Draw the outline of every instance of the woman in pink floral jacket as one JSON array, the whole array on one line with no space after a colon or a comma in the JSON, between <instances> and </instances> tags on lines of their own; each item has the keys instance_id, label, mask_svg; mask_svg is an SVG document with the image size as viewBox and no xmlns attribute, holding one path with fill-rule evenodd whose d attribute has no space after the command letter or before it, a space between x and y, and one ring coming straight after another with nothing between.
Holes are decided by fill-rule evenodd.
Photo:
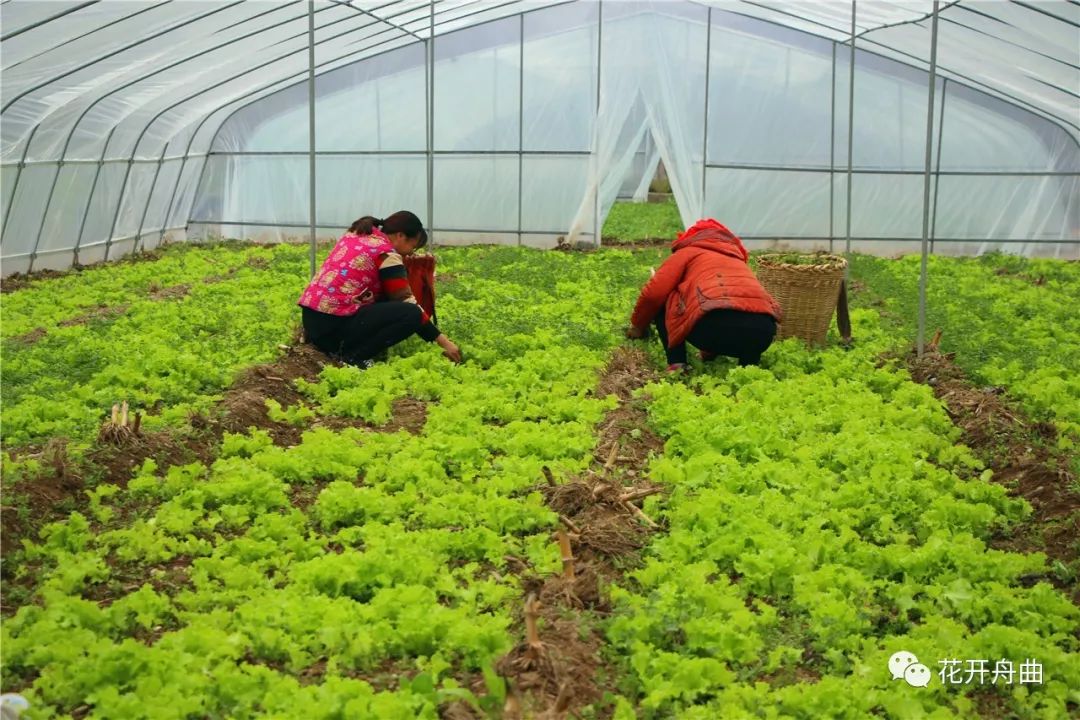
<instances>
[{"instance_id":1,"label":"woman in pink floral jacket","mask_svg":"<svg viewBox=\"0 0 1080 720\"><path fill-rule=\"evenodd\" d=\"M410 211L400 211L382 220L367 215L354 222L338 242L299 300L306 340L324 352L342 357L346 362L365 367L370 365L373 357L416 333L426 341L439 343L445 356L455 363L461 361L461 350L434 326L428 310L419 306L411 291L403 258L426 244L427 235L418 217Z\"/></svg>"}]
</instances>

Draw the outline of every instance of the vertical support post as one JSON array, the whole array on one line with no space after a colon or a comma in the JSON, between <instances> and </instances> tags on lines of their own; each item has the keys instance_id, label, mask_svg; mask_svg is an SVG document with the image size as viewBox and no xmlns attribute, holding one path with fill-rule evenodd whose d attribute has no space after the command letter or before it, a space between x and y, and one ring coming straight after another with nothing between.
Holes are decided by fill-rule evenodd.
<instances>
[{"instance_id":1,"label":"vertical support post","mask_svg":"<svg viewBox=\"0 0 1080 720\"><path fill-rule=\"evenodd\" d=\"M120 186L120 191L109 232L106 239L104 260L108 262L113 238L115 234L120 212L122 208L126 187L131 174L131 171L139 143L137 140L132 150L132 156L127 160L126 165L125 174Z\"/></svg>"},{"instance_id":2,"label":"vertical support post","mask_svg":"<svg viewBox=\"0 0 1080 720\"><path fill-rule=\"evenodd\" d=\"M427 134L426 141L427 163L427 209L429 240L433 248L435 243L434 219L433 215L434 209L433 197L434 193L434 161L433 150L434 128L434 90L435 78L434 43L435 35L434 12L434 0L429 3L429 37L426 44L426 114L427 118L426 125Z\"/></svg>"},{"instance_id":3,"label":"vertical support post","mask_svg":"<svg viewBox=\"0 0 1080 720\"><path fill-rule=\"evenodd\" d=\"M184 155L181 160L180 165L172 193L164 216L163 225L159 237L159 245L163 242L168 228L172 210L174 206L182 176L186 166L192 143L190 139ZM208 161L209 147L208 149L207 156L204 160L204 166ZM198 130L197 128L192 135L192 140Z\"/></svg>"},{"instance_id":4,"label":"vertical support post","mask_svg":"<svg viewBox=\"0 0 1080 720\"><path fill-rule=\"evenodd\" d=\"M928 243L932 146L934 119L934 96L936 81L936 62L939 0L934 0L931 30L931 43L925 149L924 198L919 289L919 301L917 355L920 359L924 353L928 251Z\"/></svg>"},{"instance_id":5,"label":"vertical support post","mask_svg":"<svg viewBox=\"0 0 1080 720\"><path fill-rule=\"evenodd\" d=\"M309 198L310 238L309 263L310 277L314 277L316 269L316 164L315 97L315 51L314 28L314 0L308 0L308 57L309 61L308 76L308 96L309 106L308 110L309 128Z\"/></svg>"},{"instance_id":6,"label":"vertical support post","mask_svg":"<svg viewBox=\"0 0 1080 720\"><path fill-rule=\"evenodd\" d=\"M934 243L936 236L936 221L940 183L941 161L943 134L943 129L945 106L947 95L947 88L948 78L943 78L942 87L940 114L937 130L938 134L936 165L935 173L933 213L931 217L930 242L930 254L933 254L935 249Z\"/></svg>"},{"instance_id":7,"label":"vertical support post","mask_svg":"<svg viewBox=\"0 0 1080 720\"><path fill-rule=\"evenodd\" d=\"M847 137L847 169L845 251L845 255L849 255L851 250L851 225L852 203L853 169L853 141L854 129L853 125L854 105L855 55L856 29L856 0L852 0L851 27L849 71L849 97ZM849 272L849 265L845 269L845 283Z\"/></svg>"},{"instance_id":8,"label":"vertical support post","mask_svg":"<svg viewBox=\"0 0 1080 720\"><path fill-rule=\"evenodd\" d=\"M51 204L59 177L64 165L63 155L57 162L56 173L50 188L40 224L38 230L29 258L27 273L32 272L43 233L43 229L48 217ZM14 201L14 192L12 196L12 201ZM10 206L7 211L10 215Z\"/></svg>"},{"instance_id":9,"label":"vertical support post","mask_svg":"<svg viewBox=\"0 0 1080 720\"><path fill-rule=\"evenodd\" d=\"M602 56L602 33L603 11L603 0L598 0L597 55L596 114L594 122L599 124L599 116L601 104ZM600 184L600 155L597 151L594 155L594 166L596 171L594 197L594 246L599 248L601 241L600 200L599 196ZM594 137L598 136L594 131Z\"/></svg>"},{"instance_id":10,"label":"vertical support post","mask_svg":"<svg viewBox=\"0 0 1080 720\"><path fill-rule=\"evenodd\" d=\"M524 88L523 84L524 74L524 14L519 14L519 114L518 181L518 215L517 219L518 241L520 247L523 243L523 158L524 154L523 139L524 132L523 128L524 120Z\"/></svg>"},{"instance_id":11,"label":"vertical support post","mask_svg":"<svg viewBox=\"0 0 1080 720\"><path fill-rule=\"evenodd\" d=\"M109 143L117 125L114 125L107 136L103 145L102 150L86 201L73 253L74 255L73 262L75 266L79 265L79 251L84 233L87 219L90 211L93 198L104 163L107 150Z\"/></svg>"},{"instance_id":12,"label":"vertical support post","mask_svg":"<svg viewBox=\"0 0 1080 720\"><path fill-rule=\"evenodd\" d=\"M835 141L836 89L836 68L837 46L833 42L832 49L831 75L830 118L830 148L829 197L829 252L833 253L835 232L834 224L835 208Z\"/></svg>"},{"instance_id":13,"label":"vertical support post","mask_svg":"<svg viewBox=\"0 0 1080 720\"><path fill-rule=\"evenodd\" d=\"M709 88L710 84L712 7L707 9L707 33L705 53L706 62L705 67L704 119L702 150L701 206L698 217L703 218L707 216L706 211L707 200L706 196L707 182L707 147L709 128Z\"/></svg>"},{"instance_id":14,"label":"vertical support post","mask_svg":"<svg viewBox=\"0 0 1080 720\"><path fill-rule=\"evenodd\" d=\"M158 161L140 220L136 236L136 243L133 252L139 252L142 248L143 244L142 239L143 230L151 201L156 185L165 157L169 144L167 140Z\"/></svg>"}]
</instances>

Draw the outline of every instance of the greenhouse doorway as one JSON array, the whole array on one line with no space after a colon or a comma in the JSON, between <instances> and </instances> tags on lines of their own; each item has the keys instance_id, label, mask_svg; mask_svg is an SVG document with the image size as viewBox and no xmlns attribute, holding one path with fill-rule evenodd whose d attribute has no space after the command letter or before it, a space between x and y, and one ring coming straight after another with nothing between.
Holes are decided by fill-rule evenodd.
<instances>
[{"instance_id":1,"label":"greenhouse doorway","mask_svg":"<svg viewBox=\"0 0 1080 720\"><path fill-rule=\"evenodd\" d=\"M603 244L665 243L672 240L683 228L678 206L673 193L667 170L651 132L646 131L631 159L623 178L616 198L605 219L601 235Z\"/></svg>"}]
</instances>

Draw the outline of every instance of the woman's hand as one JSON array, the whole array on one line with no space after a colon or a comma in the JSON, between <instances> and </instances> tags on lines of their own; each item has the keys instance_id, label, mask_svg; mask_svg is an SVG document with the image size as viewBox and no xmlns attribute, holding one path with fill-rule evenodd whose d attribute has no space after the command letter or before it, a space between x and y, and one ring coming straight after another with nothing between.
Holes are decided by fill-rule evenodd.
<instances>
[{"instance_id":1,"label":"woman's hand","mask_svg":"<svg viewBox=\"0 0 1080 720\"><path fill-rule=\"evenodd\" d=\"M459 347L443 334L441 334L437 337L436 341L443 350L443 355L456 364L462 362L462 355Z\"/></svg>"},{"instance_id":2,"label":"woman's hand","mask_svg":"<svg viewBox=\"0 0 1080 720\"><path fill-rule=\"evenodd\" d=\"M625 333L626 337L632 339L641 339L645 337L646 333L646 328L641 328L631 325L627 329Z\"/></svg>"}]
</instances>

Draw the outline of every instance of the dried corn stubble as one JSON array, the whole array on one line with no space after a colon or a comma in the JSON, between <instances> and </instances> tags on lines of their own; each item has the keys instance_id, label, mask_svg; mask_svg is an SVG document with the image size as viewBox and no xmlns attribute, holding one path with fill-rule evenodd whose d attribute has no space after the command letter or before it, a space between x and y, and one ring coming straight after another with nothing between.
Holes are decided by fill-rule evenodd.
<instances>
[{"instance_id":1,"label":"dried corn stubble","mask_svg":"<svg viewBox=\"0 0 1080 720\"><path fill-rule=\"evenodd\" d=\"M129 408L126 400L121 403L112 405L111 418L104 422L99 430L98 438L99 442L117 446L129 442L140 435L141 415L136 412L132 418L129 418Z\"/></svg>"}]
</instances>

